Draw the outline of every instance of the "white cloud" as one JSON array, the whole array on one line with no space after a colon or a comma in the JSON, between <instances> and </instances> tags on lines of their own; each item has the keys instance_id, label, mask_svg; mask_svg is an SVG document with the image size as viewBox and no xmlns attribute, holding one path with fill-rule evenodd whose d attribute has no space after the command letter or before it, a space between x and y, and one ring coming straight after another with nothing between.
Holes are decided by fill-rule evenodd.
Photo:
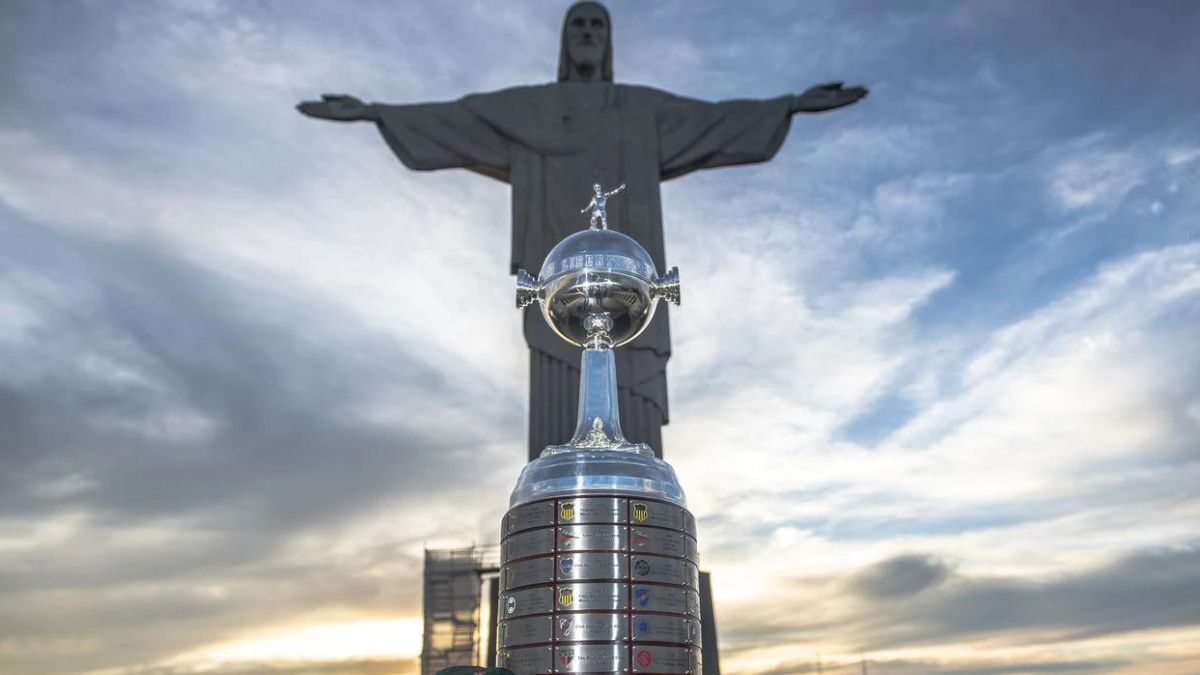
<instances>
[{"instance_id":1,"label":"white cloud","mask_svg":"<svg viewBox=\"0 0 1200 675\"><path fill-rule=\"evenodd\" d=\"M1196 464L1176 465L1180 455L1194 457L1194 427L1181 429L1170 408L1196 404L1172 403L1176 391L1195 391L1191 378L1200 366L1191 350L1167 338L1173 328L1161 320L1200 302L1195 285L1200 245L1182 245L1146 253L1109 265L1069 294L1025 320L998 331L963 373L962 388L929 406L882 446L868 451L831 438L830 411L854 405L855 397L841 398L826 382L848 370L845 361L831 357L796 381L797 391L772 393L762 385L716 389L702 402L691 399L671 429L670 448L687 447L673 457L700 517L722 516L701 529L708 563L717 574L718 597L724 608L782 598L799 607L815 601L811 589L780 590L779 579L792 575L835 575L883 557L911 551L931 551L960 560L965 571L1037 575L1094 564L1118 552L1165 545L1190 537L1200 501L1167 496L1200 477ZM866 340L880 364L891 358L917 360L920 344ZM953 527L991 509L1003 518L994 525ZM846 331L867 336L889 325L851 322ZM1078 504L1071 514L1042 510L1056 499ZM839 539L839 530L872 527L875 536ZM776 350L760 359L779 358L787 372L788 357ZM905 535L905 529L923 521L927 530ZM822 337L838 343L847 340L839 331ZM815 330L822 332L839 323L833 319ZM770 349L766 341L755 342L754 349ZM1002 519L1017 506L1012 523Z\"/></svg>"},{"instance_id":2,"label":"white cloud","mask_svg":"<svg viewBox=\"0 0 1200 675\"><path fill-rule=\"evenodd\" d=\"M1095 139L1089 139L1081 144L1082 148L1068 151L1067 157L1055 163L1048 178L1050 193L1060 206L1069 211L1090 208L1112 209L1119 205L1128 193L1146 181L1145 175L1148 167L1143 157L1133 152L1104 147Z\"/></svg>"},{"instance_id":3,"label":"white cloud","mask_svg":"<svg viewBox=\"0 0 1200 675\"><path fill-rule=\"evenodd\" d=\"M1168 151L1166 157L1166 161L1169 166L1178 167L1189 164L1200 158L1200 146L1189 146L1174 148Z\"/></svg>"}]
</instances>

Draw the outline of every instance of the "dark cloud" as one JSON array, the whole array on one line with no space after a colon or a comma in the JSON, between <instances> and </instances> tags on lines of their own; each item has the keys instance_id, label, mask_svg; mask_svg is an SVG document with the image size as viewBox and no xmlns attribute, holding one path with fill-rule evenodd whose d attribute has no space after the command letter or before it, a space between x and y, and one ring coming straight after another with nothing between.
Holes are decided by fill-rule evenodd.
<instances>
[{"instance_id":1,"label":"dark cloud","mask_svg":"<svg viewBox=\"0 0 1200 675\"><path fill-rule=\"evenodd\" d=\"M1032 633L1042 642L1072 641L1139 631L1200 625L1200 548L1141 551L1088 571L1038 578L979 577L952 572L946 563L933 556L912 554L890 558L844 578L808 577L789 580L789 585L779 585L773 600L723 607L719 620L723 656L740 655L785 644L815 655L823 644L851 640L863 654L895 649L949 645L985 638L992 645L1027 644ZM1076 673L1109 672L1122 664L1107 654L1096 659L999 662L956 660L939 662L889 661L877 672L898 673ZM807 673L815 661L797 660L768 673ZM841 672L833 665L825 668L825 673L857 672L858 663ZM791 591L802 590L803 602L798 604ZM1148 665L1149 655L1135 662Z\"/></svg>"},{"instance_id":2,"label":"dark cloud","mask_svg":"<svg viewBox=\"0 0 1200 675\"><path fill-rule=\"evenodd\" d=\"M345 608L392 617L399 610L410 611L419 604L420 558L393 550L389 565L292 563L279 559L229 561L219 569L183 570L178 578L131 577L123 583L96 589L72 588L21 591L17 589L3 593L4 608L0 613L1 640L0 672L61 673L145 664L255 632L270 626Z\"/></svg>"},{"instance_id":3,"label":"dark cloud","mask_svg":"<svg viewBox=\"0 0 1200 675\"><path fill-rule=\"evenodd\" d=\"M910 554L895 557L876 564L858 574L852 582L852 588L858 593L869 598L879 599L902 598L920 593L945 581L950 575L951 571L942 561L934 556Z\"/></svg>"},{"instance_id":4,"label":"dark cloud","mask_svg":"<svg viewBox=\"0 0 1200 675\"><path fill-rule=\"evenodd\" d=\"M1149 629L1200 625L1200 549L1185 548L1138 553L1093 570L1038 580L957 576L934 588L899 602L889 598L870 603L861 620L861 634L869 636L863 648L870 650L952 642L974 636L1015 634L1033 631L1060 639L1082 639Z\"/></svg>"},{"instance_id":5,"label":"dark cloud","mask_svg":"<svg viewBox=\"0 0 1200 675\"><path fill-rule=\"evenodd\" d=\"M26 528L35 546L6 551L0 562L0 668L52 673L154 660L319 607L353 606L362 611L417 607L420 561L405 550L420 544L420 534L397 531L375 551L358 549L353 560L331 560L328 566L289 561L282 547L301 534L324 538L386 500L413 504L458 485L482 480L495 469L483 461L463 462L462 449L482 446L488 429L521 429L520 403L500 394L482 405L446 382L432 362L439 355L413 352L313 298L272 290L287 286L286 280L236 281L155 244L105 241L53 232L0 210L0 267L7 275L0 296L32 316L0 344L0 521ZM449 410L471 408L482 424L469 428L427 416L397 428L370 426L356 416L356 408L384 393L399 400L441 400ZM38 525L67 518L63 534L40 540Z\"/></svg>"},{"instance_id":6,"label":"dark cloud","mask_svg":"<svg viewBox=\"0 0 1200 675\"><path fill-rule=\"evenodd\" d=\"M16 365L0 377L0 419L9 420L0 453L7 468L0 480L0 505L7 514L78 506L113 518L182 515L215 508L233 527L278 526L340 516L380 495L435 489L436 478L451 474L445 451L480 443L482 431L432 428L436 420L414 420L410 428L379 430L354 417L355 406L386 392L445 399L448 408L466 405L433 365L437 353L419 354L362 327L339 310L300 296L282 296L268 287L240 286L156 247L85 240L30 226L0 223L5 270L52 288L58 303L31 307L37 317L18 352L3 355ZM91 486L61 497L35 495L40 485L66 471L81 475ZM500 411L513 428L520 428L519 401Z\"/></svg>"}]
</instances>

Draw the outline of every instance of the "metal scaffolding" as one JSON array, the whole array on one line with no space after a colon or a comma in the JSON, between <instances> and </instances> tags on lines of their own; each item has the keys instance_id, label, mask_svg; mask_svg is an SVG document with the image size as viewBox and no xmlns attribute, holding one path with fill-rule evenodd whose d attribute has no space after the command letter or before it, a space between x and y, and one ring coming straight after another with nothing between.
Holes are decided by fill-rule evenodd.
<instances>
[{"instance_id":1,"label":"metal scaffolding","mask_svg":"<svg viewBox=\"0 0 1200 675\"><path fill-rule=\"evenodd\" d=\"M424 570L424 628L421 667L422 675L432 675L442 668L480 663L479 640L482 575L495 572L496 564L489 559L497 556L490 550L473 547L465 549L426 550Z\"/></svg>"}]
</instances>

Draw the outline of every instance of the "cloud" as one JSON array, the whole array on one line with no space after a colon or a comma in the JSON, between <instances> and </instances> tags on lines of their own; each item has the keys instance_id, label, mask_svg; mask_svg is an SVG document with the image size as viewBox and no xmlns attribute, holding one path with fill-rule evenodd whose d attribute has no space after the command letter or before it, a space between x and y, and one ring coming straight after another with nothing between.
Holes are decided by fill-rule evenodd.
<instances>
[{"instance_id":1,"label":"cloud","mask_svg":"<svg viewBox=\"0 0 1200 675\"><path fill-rule=\"evenodd\" d=\"M825 654L825 672L858 672L858 649L882 672L1194 672L1197 445L1200 365L1191 346L1197 314L1196 150L1186 91L1157 86L1190 68L1179 12L1057 8L1036 18L997 9L762 8L741 13L697 4L615 8L619 77L705 98L777 95L828 79L866 80L873 95L851 111L797 118L785 147L769 165L701 173L664 186L669 261L682 267L687 304L672 313L675 335L667 448L701 520L701 547L716 593L725 667L734 672L813 672L812 653ZM525 361L507 268L509 198L504 185L457 172L415 173L400 168L369 125L322 124L295 114L295 101L333 90L396 103L444 98L553 77L560 16L530 2L480 9L473 4L260 7L206 2L123 7L3 5L0 126L0 671L307 672L414 671L412 660L281 663L264 658L214 665L201 655L270 634L302 634L307 627L416 621L422 547L495 542L497 518L523 458ZM1087 42L1051 29L1065 23L1089 26ZM1122 51L1096 49L1095 34L1120 38ZM1126 79L1129 62L1162 66Z\"/></svg>"},{"instance_id":2,"label":"cloud","mask_svg":"<svg viewBox=\"0 0 1200 675\"><path fill-rule=\"evenodd\" d=\"M1176 650L1193 640L1200 604L1196 595L1196 548L1145 550L1087 569L1063 574L992 576L951 572L944 562L930 555L905 554L877 562L842 577L809 577L796 579L783 597L739 607L733 629L722 629L725 666L758 672L815 672L816 653L824 651L824 672L858 672L860 658L869 662L872 670L921 673L1112 672L1126 664L1170 668L1173 662L1194 663L1195 654L1183 658ZM1153 634L1161 649L1132 655L1128 647ZM790 592L806 585L809 592L799 598ZM812 655L796 661L796 650Z\"/></svg>"},{"instance_id":3,"label":"cloud","mask_svg":"<svg viewBox=\"0 0 1200 675\"><path fill-rule=\"evenodd\" d=\"M1088 139L1083 150L1059 162L1053 167L1050 179L1050 191L1060 206L1067 210L1075 210L1091 207L1111 209L1116 206L1135 188L1144 183L1146 167L1143 158L1133 153L1098 148L1093 140Z\"/></svg>"},{"instance_id":4,"label":"cloud","mask_svg":"<svg viewBox=\"0 0 1200 675\"><path fill-rule=\"evenodd\" d=\"M1 354L9 365L0 378L0 419L10 420L0 447L6 469L0 477L0 561L6 633L20 662L50 671L76 670L84 663L151 661L206 637L213 641L240 627L304 614L327 603L414 604L421 545L454 530L477 533L478 517L409 520L407 526L381 536L374 521L385 514L393 526L405 522L399 514L420 504L450 513L477 499L457 486L489 483L497 465L514 475L518 458L496 460L491 428L520 428L516 404L482 405L401 346L331 307L300 295L264 293L213 274L158 246L93 239L2 221L5 305L23 308L20 331L6 332ZM365 402L402 394L406 401L434 395L441 402L384 426L365 424L355 410ZM148 640L117 655L109 646L134 627ZM400 596L379 586L380 573L407 584ZM475 448L473 468L463 473L463 448ZM341 557L329 559L332 540L345 549ZM322 543L319 552L301 544L306 537ZM491 501L503 503L503 479ZM467 413L476 426L451 421Z\"/></svg>"},{"instance_id":5,"label":"cloud","mask_svg":"<svg viewBox=\"0 0 1200 675\"><path fill-rule=\"evenodd\" d=\"M979 606L980 615L1003 614L1012 597L1026 603L1022 584L1042 589L1046 579L1098 564L1107 556L1186 541L1200 507L1187 486L1196 479L1194 425L1188 416L1197 364L1182 338L1194 313L1197 247L1181 244L1111 262L1055 302L979 340L959 346L938 342L916 347L899 330L875 347L900 357L877 386L911 395L916 411L870 449L829 437L838 427L807 429L796 422L821 419L812 408L828 397L818 377L800 380L811 390L743 402L726 392L721 405L708 408L701 434L683 436L690 456L674 459L700 517L705 562L712 571L722 620L737 627L721 630L724 647L740 667L771 660L774 646L805 641L833 653L852 653L859 648L848 636L871 633L843 588L872 602L863 615L879 614L880 626L919 624L920 612L944 609L911 599L943 597L954 607ZM950 617L923 637L931 649L944 649L954 634ZM1155 624L1154 599L1130 607L1130 615L1155 627L1191 624ZM882 613L876 601L915 606L913 618ZM1024 634L1015 621L979 630L982 635ZM932 371L936 385L913 392L906 382ZM737 453L739 433L755 438L754 453ZM895 650L903 640L866 643L870 649ZM1088 626L1090 611L1078 606L1072 620ZM699 469L703 461L723 466L719 477ZM857 575L838 583L848 565L865 568ZM1084 594L1085 582L1061 592ZM756 357L773 357L762 344ZM800 618L792 608L814 608ZM962 598L948 594L969 587ZM871 334L860 324L854 335ZM996 593L986 580L998 578Z\"/></svg>"},{"instance_id":6,"label":"cloud","mask_svg":"<svg viewBox=\"0 0 1200 675\"><path fill-rule=\"evenodd\" d=\"M960 577L930 591L906 599L903 603L871 605L869 612L866 649L875 650L933 642L946 643L975 636L1011 634L1015 636L1045 628L1062 640L1083 640L1117 633L1195 625L1200 619L1200 552L1193 548L1140 552L1089 571L1049 579Z\"/></svg>"},{"instance_id":7,"label":"cloud","mask_svg":"<svg viewBox=\"0 0 1200 675\"><path fill-rule=\"evenodd\" d=\"M914 554L908 554L883 561L859 573L852 585L855 591L869 598L877 599L902 598L920 593L945 581L950 574L950 569L946 564L934 557Z\"/></svg>"},{"instance_id":8,"label":"cloud","mask_svg":"<svg viewBox=\"0 0 1200 675\"><path fill-rule=\"evenodd\" d=\"M415 672L420 670L419 659L345 659L334 662L322 661L307 661L300 659L289 659L283 662L271 663L254 662L244 663L226 663L219 666L220 675L388 675L400 672ZM211 665L197 666L181 666L155 667L138 669L138 675L190 675L194 673L209 673L214 672Z\"/></svg>"},{"instance_id":9,"label":"cloud","mask_svg":"<svg viewBox=\"0 0 1200 675\"><path fill-rule=\"evenodd\" d=\"M1128 663L1118 659L1104 659L1040 662L1017 659L1002 665L980 663L976 664L947 663L938 660L866 659L860 661L830 660L814 659L781 664L768 670L762 671L762 675L777 675L787 673L820 673L832 675L858 675L867 669L892 675L1005 675L1071 673L1105 673Z\"/></svg>"}]
</instances>

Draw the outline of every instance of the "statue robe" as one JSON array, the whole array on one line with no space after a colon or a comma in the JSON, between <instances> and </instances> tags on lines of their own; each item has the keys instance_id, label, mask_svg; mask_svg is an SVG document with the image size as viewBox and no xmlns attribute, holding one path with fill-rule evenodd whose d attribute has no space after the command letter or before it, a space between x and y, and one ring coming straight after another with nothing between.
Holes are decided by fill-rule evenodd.
<instances>
[{"instance_id":1,"label":"statue robe","mask_svg":"<svg viewBox=\"0 0 1200 675\"><path fill-rule=\"evenodd\" d=\"M660 273L666 270L659 184L698 169L762 162L771 159L784 140L790 124L790 96L766 100L740 100L713 103L684 98L647 87L601 83L562 82L466 96L458 101L404 105L380 105L378 126L388 145L406 167L416 170L463 168L509 183L512 189L512 273L521 267L536 275L547 252L563 238L588 226L588 215L579 212L589 200L593 182L610 189L624 182L626 189L608 201L609 228L628 234L646 248ZM530 459L535 458L547 444L566 442L572 435L576 424L580 351L552 333L535 308L528 308L524 318L524 333L530 349ZM663 306L640 338L616 351L621 424L628 440L648 443L662 456L661 426L669 421L665 369L670 353L668 312Z\"/></svg>"}]
</instances>

